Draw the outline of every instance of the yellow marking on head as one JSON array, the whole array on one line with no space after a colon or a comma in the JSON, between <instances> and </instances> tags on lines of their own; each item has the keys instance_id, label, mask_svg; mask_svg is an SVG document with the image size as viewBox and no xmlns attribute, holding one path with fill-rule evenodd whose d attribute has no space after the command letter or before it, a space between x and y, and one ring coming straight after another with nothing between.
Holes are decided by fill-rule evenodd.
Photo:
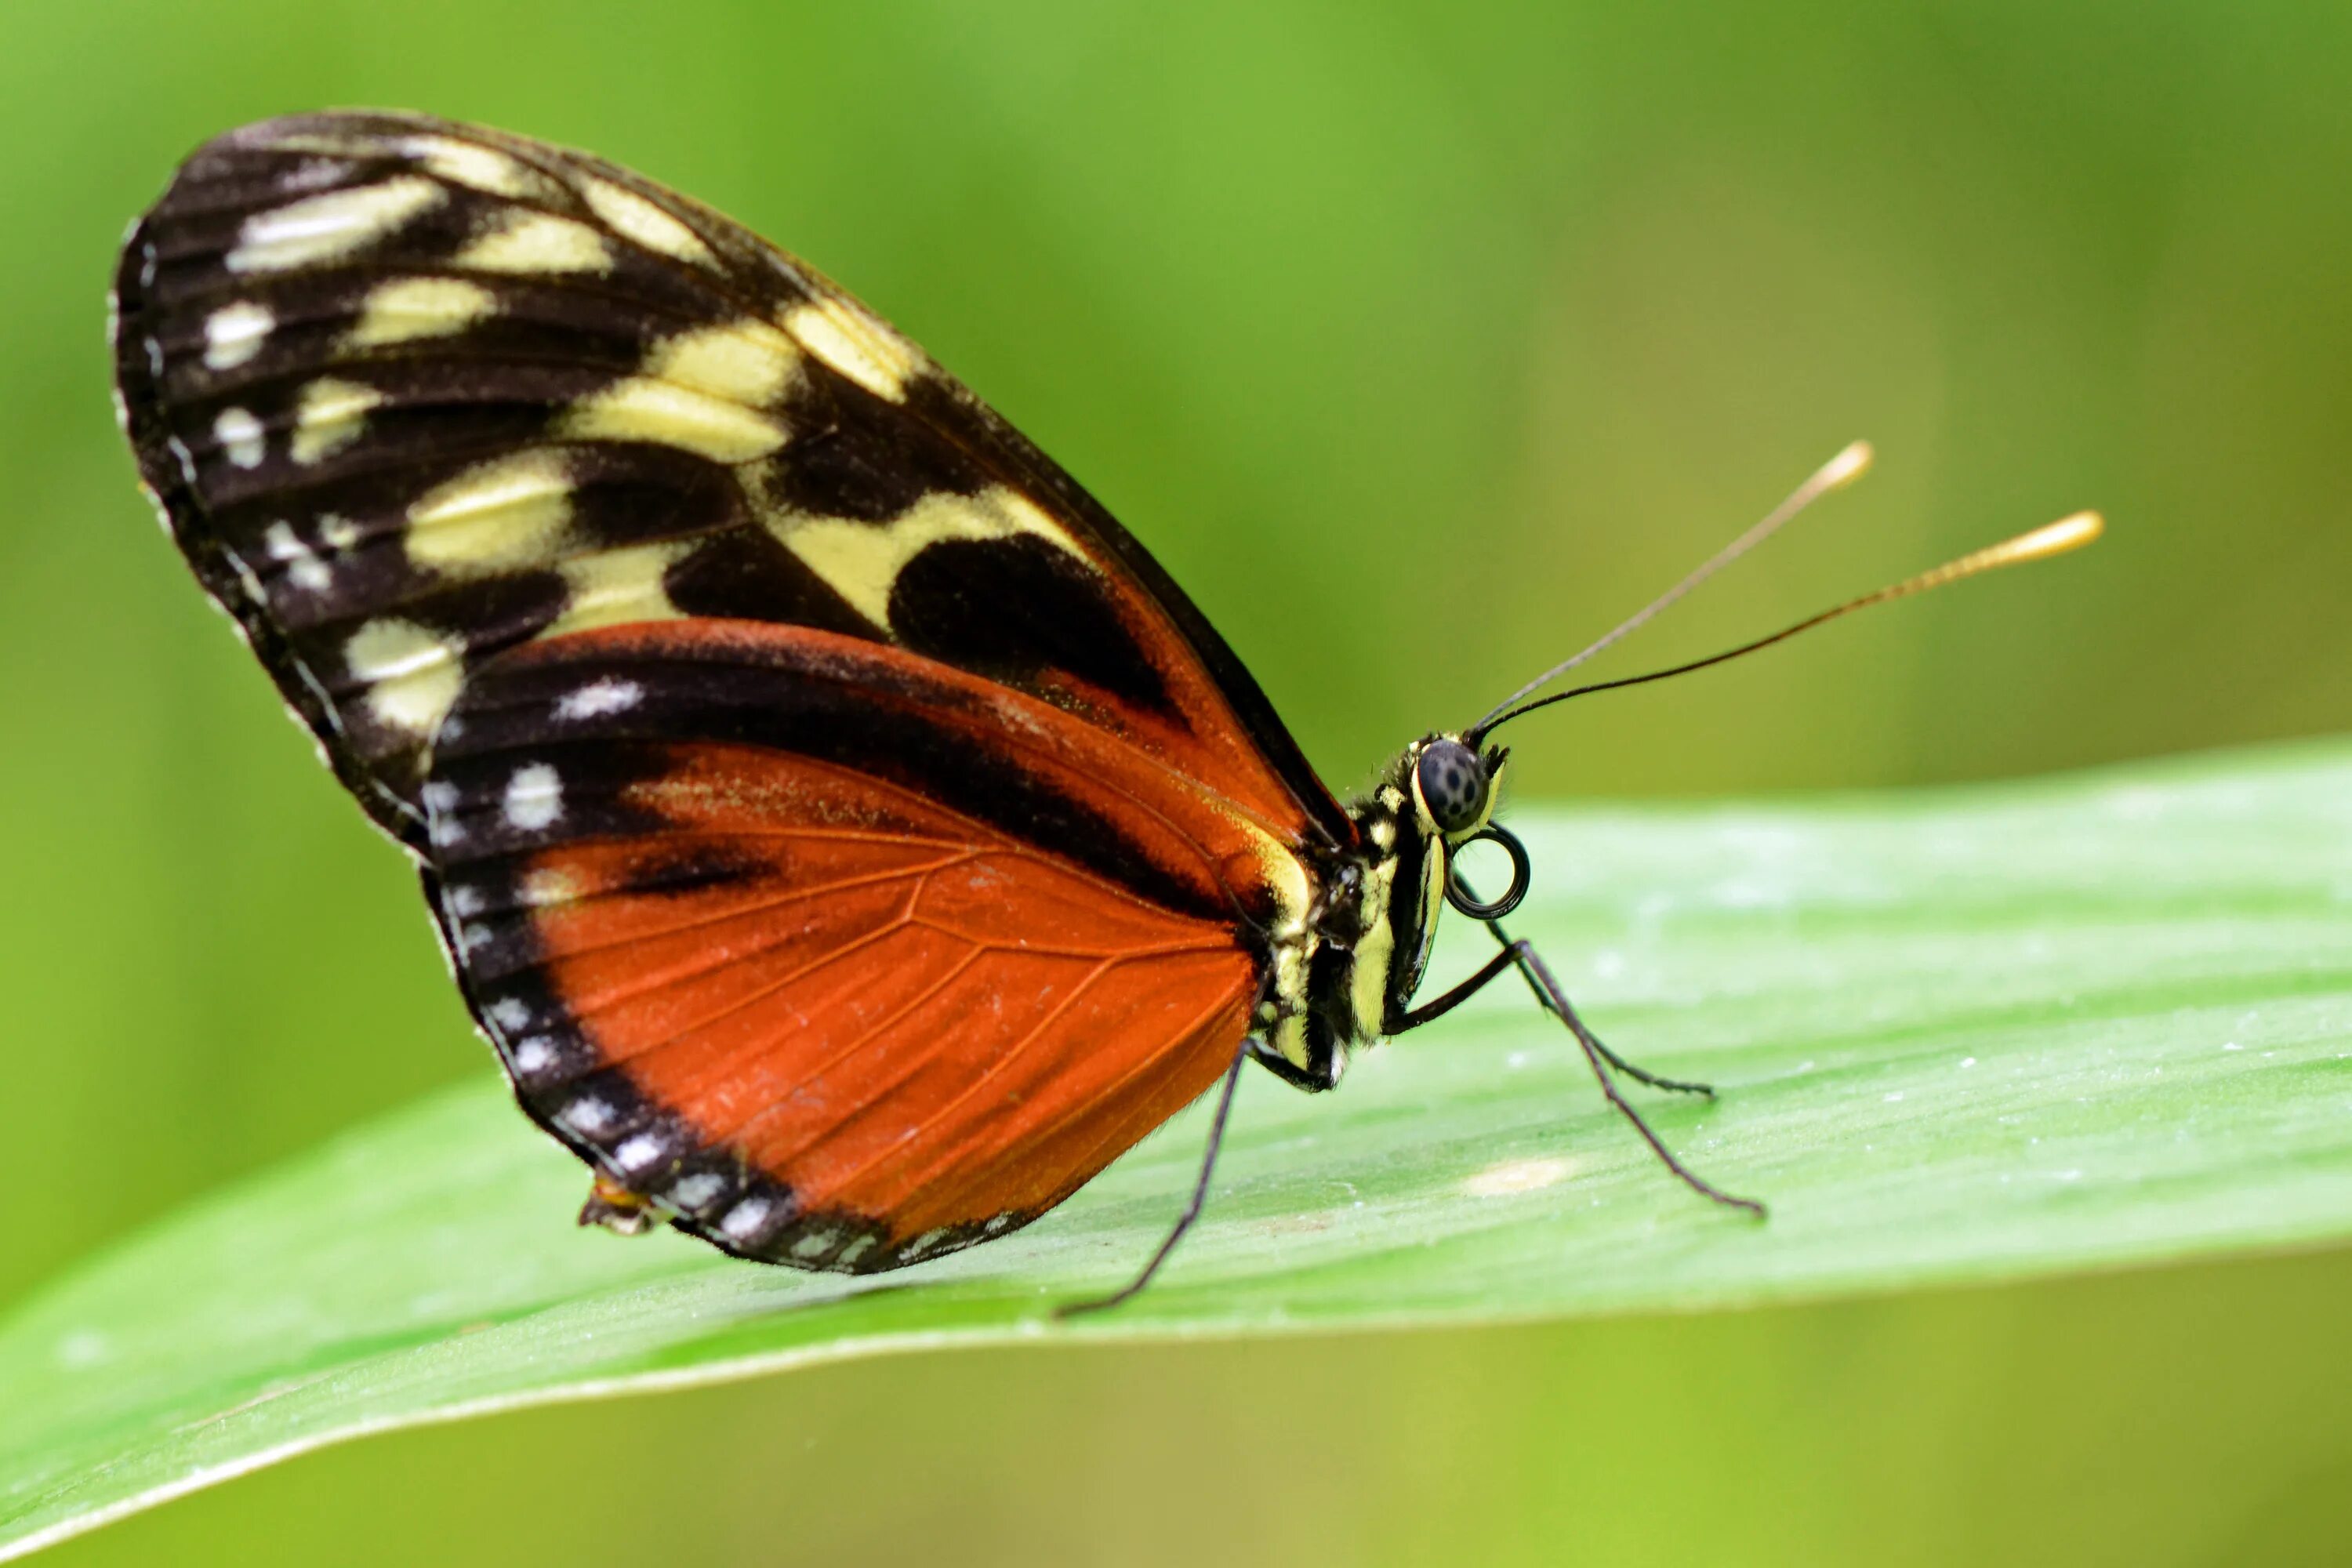
<instances>
[{"instance_id":1,"label":"yellow marking on head","mask_svg":"<svg viewBox=\"0 0 2352 1568\"><path fill-rule=\"evenodd\" d=\"M1473 1197L1494 1197L1540 1190L1556 1184L1572 1173L1570 1162L1559 1158L1541 1157L1501 1161L1465 1179L1461 1190Z\"/></svg>"},{"instance_id":2,"label":"yellow marking on head","mask_svg":"<svg viewBox=\"0 0 2352 1568\"><path fill-rule=\"evenodd\" d=\"M791 513L770 517L768 526L789 549L872 624L887 630L889 600L900 573L920 552L942 541L1003 539L1024 533L1045 539L1092 568L1092 563L1066 531L1032 501L1007 488L995 487L972 497L933 491L896 519L880 522Z\"/></svg>"},{"instance_id":3,"label":"yellow marking on head","mask_svg":"<svg viewBox=\"0 0 2352 1568\"><path fill-rule=\"evenodd\" d=\"M572 484L562 452L535 448L480 465L428 491L409 508L404 543L408 557L417 567L466 577L548 563L562 548L572 514Z\"/></svg>"},{"instance_id":4,"label":"yellow marking on head","mask_svg":"<svg viewBox=\"0 0 2352 1568\"><path fill-rule=\"evenodd\" d=\"M352 678L367 685L364 701L377 722L421 738L431 734L457 700L463 679L462 648L421 625L396 617L383 617L367 622L345 643L343 658Z\"/></svg>"},{"instance_id":5,"label":"yellow marking on head","mask_svg":"<svg viewBox=\"0 0 2352 1568\"><path fill-rule=\"evenodd\" d=\"M614 262L605 240L596 230L573 220L535 211L520 210L507 215L497 227L472 240L455 259L456 268L520 275L552 275L606 272Z\"/></svg>"},{"instance_id":6,"label":"yellow marking on head","mask_svg":"<svg viewBox=\"0 0 2352 1568\"><path fill-rule=\"evenodd\" d=\"M305 386L299 398L289 454L298 465L313 465L359 438L365 415L384 401L383 394L372 387L323 376Z\"/></svg>"},{"instance_id":7,"label":"yellow marking on head","mask_svg":"<svg viewBox=\"0 0 2352 1568\"><path fill-rule=\"evenodd\" d=\"M600 626L680 617L681 613L669 599L663 581L667 569L695 548L692 541L668 541L572 557L559 567L570 591L564 612L540 637L551 637Z\"/></svg>"},{"instance_id":8,"label":"yellow marking on head","mask_svg":"<svg viewBox=\"0 0 2352 1568\"><path fill-rule=\"evenodd\" d=\"M345 348L362 349L455 334L496 313L497 296L479 284L450 278L420 277L395 279L377 286L365 296L359 321L342 340Z\"/></svg>"},{"instance_id":9,"label":"yellow marking on head","mask_svg":"<svg viewBox=\"0 0 2352 1568\"><path fill-rule=\"evenodd\" d=\"M623 237L649 250L705 267L715 267L717 258L705 243L687 224L637 193L595 176L583 176L579 182L579 194L597 216Z\"/></svg>"},{"instance_id":10,"label":"yellow marking on head","mask_svg":"<svg viewBox=\"0 0 2352 1568\"><path fill-rule=\"evenodd\" d=\"M1406 752L1402 766L1407 779L1418 826L1424 835L1441 835L1441 831L1427 803L1420 782L1418 762L1426 746L1417 743Z\"/></svg>"},{"instance_id":11,"label":"yellow marking on head","mask_svg":"<svg viewBox=\"0 0 2352 1568\"><path fill-rule=\"evenodd\" d=\"M247 363L258 353L277 321L273 312L264 305L250 301L238 301L212 311L205 320L204 362L208 370L226 371Z\"/></svg>"},{"instance_id":12,"label":"yellow marking on head","mask_svg":"<svg viewBox=\"0 0 2352 1568\"><path fill-rule=\"evenodd\" d=\"M331 549L340 552L351 550L360 542L362 535L358 524L343 515L331 513L322 515L318 521L320 540Z\"/></svg>"},{"instance_id":13,"label":"yellow marking on head","mask_svg":"<svg viewBox=\"0 0 2352 1568\"><path fill-rule=\"evenodd\" d=\"M569 438L645 442L674 447L730 466L767 456L783 445L788 434L782 421L743 406L740 403L663 380L634 376L572 405L559 424L560 432Z\"/></svg>"},{"instance_id":14,"label":"yellow marking on head","mask_svg":"<svg viewBox=\"0 0 2352 1568\"><path fill-rule=\"evenodd\" d=\"M755 408L779 403L800 370L801 352L782 331L762 321L749 319L664 340L649 357L646 375Z\"/></svg>"},{"instance_id":15,"label":"yellow marking on head","mask_svg":"<svg viewBox=\"0 0 2352 1568\"><path fill-rule=\"evenodd\" d=\"M384 237L446 198L444 188L430 179L413 174L304 198L247 218L240 228L238 241L225 259L232 272L278 272L344 257Z\"/></svg>"},{"instance_id":16,"label":"yellow marking on head","mask_svg":"<svg viewBox=\"0 0 2352 1568\"><path fill-rule=\"evenodd\" d=\"M844 298L826 296L793 308L782 319L782 326L808 352L835 371L889 402L904 402L909 382L921 368L921 353L887 324Z\"/></svg>"},{"instance_id":17,"label":"yellow marking on head","mask_svg":"<svg viewBox=\"0 0 2352 1568\"><path fill-rule=\"evenodd\" d=\"M553 183L507 153L489 147L437 135L421 134L403 138L395 144L401 153L414 159L444 180L496 195L516 198L547 198L555 188Z\"/></svg>"}]
</instances>

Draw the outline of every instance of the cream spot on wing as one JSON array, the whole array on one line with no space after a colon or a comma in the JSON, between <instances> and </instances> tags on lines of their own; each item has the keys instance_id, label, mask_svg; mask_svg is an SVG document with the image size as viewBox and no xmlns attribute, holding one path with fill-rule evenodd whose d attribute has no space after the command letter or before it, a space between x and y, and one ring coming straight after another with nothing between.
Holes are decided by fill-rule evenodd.
<instances>
[{"instance_id":1,"label":"cream spot on wing","mask_svg":"<svg viewBox=\"0 0 2352 1568\"><path fill-rule=\"evenodd\" d=\"M716 1173L705 1171L689 1174L675 1184L667 1194L666 1201L679 1209L687 1211L698 1210L720 1194L726 1184L725 1177Z\"/></svg>"},{"instance_id":2,"label":"cream spot on wing","mask_svg":"<svg viewBox=\"0 0 2352 1568\"><path fill-rule=\"evenodd\" d=\"M562 549L572 515L572 486L562 453L543 448L528 450L478 466L433 489L410 507L404 545L410 561L419 567L454 575L479 575L546 562Z\"/></svg>"},{"instance_id":3,"label":"cream spot on wing","mask_svg":"<svg viewBox=\"0 0 2352 1568\"><path fill-rule=\"evenodd\" d=\"M687 333L662 342L648 359L646 375L754 407L778 403L793 383L801 364L801 353L783 332L763 321L749 320Z\"/></svg>"},{"instance_id":4,"label":"cream spot on wing","mask_svg":"<svg viewBox=\"0 0 2352 1568\"><path fill-rule=\"evenodd\" d=\"M1474 1197L1494 1197L1540 1190L1556 1184L1572 1173L1570 1162L1559 1158L1540 1157L1501 1161L1465 1179L1461 1190Z\"/></svg>"},{"instance_id":5,"label":"cream spot on wing","mask_svg":"<svg viewBox=\"0 0 2352 1568\"><path fill-rule=\"evenodd\" d=\"M254 141L252 144L265 149L288 152L300 152L356 157L379 155L380 148L365 138L354 136L335 136L314 132L304 132L281 134Z\"/></svg>"},{"instance_id":6,"label":"cream spot on wing","mask_svg":"<svg viewBox=\"0 0 2352 1568\"><path fill-rule=\"evenodd\" d=\"M365 415L384 401L383 395L374 388L324 376L306 385L299 398L289 455L298 465L312 466L359 437Z\"/></svg>"},{"instance_id":7,"label":"cream spot on wing","mask_svg":"<svg viewBox=\"0 0 2352 1568\"><path fill-rule=\"evenodd\" d=\"M400 279L379 285L364 298L359 321L343 341L343 347L362 349L457 333L495 313L498 301L490 290L476 283L449 278L419 277Z\"/></svg>"},{"instance_id":8,"label":"cream spot on wing","mask_svg":"<svg viewBox=\"0 0 2352 1568\"><path fill-rule=\"evenodd\" d=\"M901 1249L902 1256L910 1259L919 1259L929 1255L951 1235L950 1227L941 1226L926 1232L906 1244Z\"/></svg>"},{"instance_id":9,"label":"cream spot on wing","mask_svg":"<svg viewBox=\"0 0 2352 1568\"><path fill-rule=\"evenodd\" d=\"M614 1158L624 1170L634 1174L641 1174L664 1163L669 1156L669 1146L659 1134L648 1131L635 1134L621 1142L614 1150Z\"/></svg>"},{"instance_id":10,"label":"cream spot on wing","mask_svg":"<svg viewBox=\"0 0 2352 1568\"><path fill-rule=\"evenodd\" d=\"M845 1268L852 1265L877 1243L877 1237L870 1234L857 1237L834 1260L836 1267Z\"/></svg>"},{"instance_id":11,"label":"cream spot on wing","mask_svg":"<svg viewBox=\"0 0 2352 1568\"><path fill-rule=\"evenodd\" d=\"M1092 569L1093 563L1063 527L1025 497L1005 487L994 487L971 497L933 491L897 519L880 522L784 512L765 519L767 525L786 546L874 625L887 629L889 598L901 570L927 547L942 541L1002 539L1025 533L1047 540Z\"/></svg>"},{"instance_id":12,"label":"cream spot on wing","mask_svg":"<svg viewBox=\"0 0 2352 1568\"><path fill-rule=\"evenodd\" d=\"M556 1066L560 1058L554 1044L545 1037L534 1036L524 1038L515 1047L512 1060L514 1069L519 1078L530 1079L545 1073Z\"/></svg>"},{"instance_id":13,"label":"cream spot on wing","mask_svg":"<svg viewBox=\"0 0 2352 1568\"><path fill-rule=\"evenodd\" d=\"M592 1137L611 1128L616 1120L616 1113L610 1102L593 1094L583 1094L570 1102L554 1119L575 1133Z\"/></svg>"},{"instance_id":14,"label":"cream spot on wing","mask_svg":"<svg viewBox=\"0 0 2352 1568\"><path fill-rule=\"evenodd\" d=\"M520 902L534 909L571 903L581 896L583 887L577 877L562 869L541 868L527 871L517 884ZM554 776L551 769L547 770L551 782ZM512 790L510 785L509 795L511 801Z\"/></svg>"},{"instance_id":15,"label":"cream spot on wing","mask_svg":"<svg viewBox=\"0 0 2352 1568\"><path fill-rule=\"evenodd\" d=\"M512 197L548 196L552 184L509 155L488 147L438 135L422 134L402 138L395 145L401 153L415 160L442 179L493 195Z\"/></svg>"},{"instance_id":16,"label":"cream spot on wing","mask_svg":"<svg viewBox=\"0 0 2352 1568\"><path fill-rule=\"evenodd\" d=\"M540 831L560 820L563 810L562 781L554 766L534 763L518 768L510 777L502 796L501 808L505 822L520 831Z\"/></svg>"},{"instance_id":17,"label":"cream spot on wing","mask_svg":"<svg viewBox=\"0 0 2352 1568\"><path fill-rule=\"evenodd\" d=\"M756 1235L767 1220L773 1206L766 1197L753 1196L743 1199L729 1209L719 1223L719 1229L731 1239L741 1242Z\"/></svg>"},{"instance_id":18,"label":"cream spot on wing","mask_svg":"<svg viewBox=\"0 0 2352 1568\"><path fill-rule=\"evenodd\" d=\"M434 846L446 847L462 841L466 836L466 825L457 814L459 803L458 793L454 785L441 780L425 783L420 792L420 800L426 812L429 839ZM442 721L454 729L458 721L453 719Z\"/></svg>"},{"instance_id":19,"label":"cream spot on wing","mask_svg":"<svg viewBox=\"0 0 2352 1568\"><path fill-rule=\"evenodd\" d=\"M275 272L347 256L383 238L444 199L444 187L420 175L403 175L373 184L328 192L251 216L240 227L238 241L225 260L231 272Z\"/></svg>"},{"instance_id":20,"label":"cream spot on wing","mask_svg":"<svg viewBox=\"0 0 2352 1568\"><path fill-rule=\"evenodd\" d=\"M264 427L254 415L240 406L224 409L215 418L213 426L213 436L230 463L238 468L251 469L262 462L266 450Z\"/></svg>"},{"instance_id":21,"label":"cream spot on wing","mask_svg":"<svg viewBox=\"0 0 2352 1568\"><path fill-rule=\"evenodd\" d=\"M575 273L601 273L609 269L613 260L605 241L597 231L577 221L526 209L506 215L498 226L470 242L457 256L454 264L457 268L524 275L553 275Z\"/></svg>"},{"instance_id":22,"label":"cream spot on wing","mask_svg":"<svg viewBox=\"0 0 2352 1568\"><path fill-rule=\"evenodd\" d=\"M273 312L258 302L238 301L215 310L205 319L204 363L213 371L227 370L247 363L257 354L277 321Z\"/></svg>"},{"instance_id":23,"label":"cream spot on wing","mask_svg":"<svg viewBox=\"0 0 2352 1568\"><path fill-rule=\"evenodd\" d=\"M383 617L365 623L344 645L344 661L352 678L368 686L365 703L377 722L418 737L430 735L455 703L463 680L462 649L428 628L399 617Z\"/></svg>"},{"instance_id":24,"label":"cream spot on wing","mask_svg":"<svg viewBox=\"0 0 2352 1568\"><path fill-rule=\"evenodd\" d=\"M487 1011L489 1019L500 1031L516 1032L529 1027L532 1020L530 1005L517 997L506 997L492 1003Z\"/></svg>"},{"instance_id":25,"label":"cream spot on wing","mask_svg":"<svg viewBox=\"0 0 2352 1568\"><path fill-rule=\"evenodd\" d=\"M673 447L726 465L737 465L768 455L783 445L787 433L782 422L733 401L665 381L634 376L573 405L563 416L558 430L569 438L643 442Z\"/></svg>"},{"instance_id":26,"label":"cream spot on wing","mask_svg":"<svg viewBox=\"0 0 2352 1568\"><path fill-rule=\"evenodd\" d=\"M550 637L604 626L676 618L681 614L668 597L663 580L667 567L692 551L692 542L668 541L578 556L562 562L559 568L570 591L563 613L540 637Z\"/></svg>"},{"instance_id":27,"label":"cream spot on wing","mask_svg":"<svg viewBox=\"0 0 2352 1568\"><path fill-rule=\"evenodd\" d=\"M553 711L558 720L575 721L605 716L627 710L642 700L642 689L636 682L615 677L608 677L576 689L559 700Z\"/></svg>"},{"instance_id":28,"label":"cream spot on wing","mask_svg":"<svg viewBox=\"0 0 2352 1568\"><path fill-rule=\"evenodd\" d=\"M592 175L580 179L579 193L599 218L625 238L649 250L703 266L714 266L716 258L689 226L651 201L625 188Z\"/></svg>"},{"instance_id":29,"label":"cream spot on wing","mask_svg":"<svg viewBox=\"0 0 2352 1568\"><path fill-rule=\"evenodd\" d=\"M357 546L362 536L359 525L352 520L340 514L328 513L319 519L319 536L330 549L339 552L348 552Z\"/></svg>"},{"instance_id":30,"label":"cream spot on wing","mask_svg":"<svg viewBox=\"0 0 2352 1568\"><path fill-rule=\"evenodd\" d=\"M313 191L339 184L352 173L352 164L340 159L326 157L306 158L278 179L278 184L281 190L289 192Z\"/></svg>"},{"instance_id":31,"label":"cream spot on wing","mask_svg":"<svg viewBox=\"0 0 2352 1568\"><path fill-rule=\"evenodd\" d=\"M285 563L287 578L295 588L307 592L320 592L331 584L331 573L312 549L297 536L290 525L282 521L270 523L264 533L264 543L270 559Z\"/></svg>"},{"instance_id":32,"label":"cream spot on wing","mask_svg":"<svg viewBox=\"0 0 2352 1568\"><path fill-rule=\"evenodd\" d=\"M908 384L922 363L919 352L883 321L843 298L825 297L793 307L782 319L783 328L806 350L832 369L887 401L903 402Z\"/></svg>"},{"instance_id":33,"label":"cream spot on wing","mask_svg":"<svg viewBox=\"0 0 2352 1568\"><path fill-rule=\"evenodd\" d=\"M819 1227L811 1230L797 1240L791 1249L793 1256L803 1260L814 1259L830 1249L837 1241L837 1232L829 1227Z\"/></svg>"}]
</instances>

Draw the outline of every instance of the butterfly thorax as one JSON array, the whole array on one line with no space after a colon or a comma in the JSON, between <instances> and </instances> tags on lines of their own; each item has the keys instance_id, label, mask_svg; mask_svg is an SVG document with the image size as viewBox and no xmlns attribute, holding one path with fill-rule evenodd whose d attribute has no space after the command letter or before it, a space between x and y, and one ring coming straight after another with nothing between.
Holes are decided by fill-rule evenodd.
<instances>
[{"instance_id":1,"label":"butterfly thorax","mask_svg":"<svg viewBox=\"0 0 2352 1568\"><path fill-rule=\"evenodd\" d=\"M1314 1091L1336 1086L1352 1050L1377 1044L1409 1004L1424 971L1444 900L1448 853L1485 826L1493 806L1492 773L1483 772L1475 816L1453 830L1440 825L1422 787L1423 758L1437 745L1460 746L1460 737L1431 734L1403 750L1384 767L1370 788L1345 807L1356 831L1356 844L1333 857L1321 874L1319 899L1298 931L1275 934L1268 997L1259 1009L1258 1059L1286 1080Z\"/></svg>"}]
</instances>

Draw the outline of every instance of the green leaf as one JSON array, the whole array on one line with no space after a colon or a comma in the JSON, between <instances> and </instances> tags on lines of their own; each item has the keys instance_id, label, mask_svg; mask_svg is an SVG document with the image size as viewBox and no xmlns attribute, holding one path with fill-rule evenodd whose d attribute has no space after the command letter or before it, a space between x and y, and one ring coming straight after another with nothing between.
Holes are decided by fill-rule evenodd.
<instances>
[{"instance_id":1,"label":"green leaf","mask_svg":"<svg viewBox=\"0 0 2352 1568\"><path fill-rule=\"evenodd\" d=\"M1152 1339L1706 1308L2334 1242L2352 1237L2352 751L2337 745L2032 784L1806 805L1517 811L1539 883L1520 918L1604 1037L1643 1063L1718 1083L1719 1101L1638 1095L1661 1133L1706 1175L1774 1205L1767 1224L1709 1206L1673 1183L1602 1103L1568 1037L1510 985L1358 1062L1339 1094L1309 1100L1258 1074L1244 1091L1207 1219L1153 1289L1120 1311L1060 1324L1050 1307L1120 1283L1160 1237L1193 1172L1204 1121L1197 1106L1045 1221L1014 1237L900 1274L853 1280L739 1265L673 1235L628 1243L571 1226L583 1175L484 1081L436 1098L186 1209L37 1295L0 1328L0 1556L12 1555L194 1488L349 1436L529 1405L709 1381L883 1351L1030 1339ZM1449 970L1479 957L1483 937L1454 931Z\"/></svg>"}]
</instances>

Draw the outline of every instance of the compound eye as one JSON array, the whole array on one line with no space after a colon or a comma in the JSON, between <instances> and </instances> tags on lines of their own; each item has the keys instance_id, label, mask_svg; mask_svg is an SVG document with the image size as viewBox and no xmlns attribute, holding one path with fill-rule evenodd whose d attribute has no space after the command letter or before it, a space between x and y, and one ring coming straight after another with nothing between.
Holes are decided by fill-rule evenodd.
<instances>
[{"instance_id":1,"label":"compound eye","mask_svg":"<svg viewBox=\"0 0 2352 1568\"><path fill-rule=\"evenodd\" d=\"M1453 740L1437 740L1424 749L1416 765L1416 780L1423 803L1440 829L1449 834L1465 831L1476 825L1485 811L1488 783L1483 763L1472 750Z\"/></svg>"}]
</instances>

